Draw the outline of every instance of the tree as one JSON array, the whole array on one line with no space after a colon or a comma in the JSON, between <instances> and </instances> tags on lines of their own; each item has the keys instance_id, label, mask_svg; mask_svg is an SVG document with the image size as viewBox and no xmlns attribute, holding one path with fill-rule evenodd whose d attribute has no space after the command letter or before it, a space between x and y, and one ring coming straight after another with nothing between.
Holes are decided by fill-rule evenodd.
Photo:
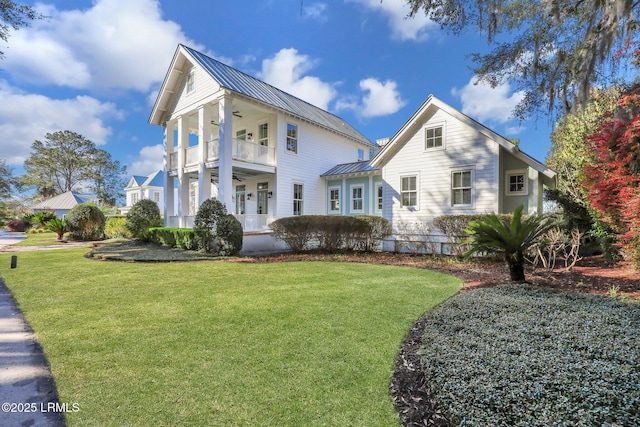
<instances>
[{"instance_id":1,"label":"tree","mask_svg":"<svg viewBox=\"0 0 640 427\"><path fill-rule=\"evenodd\" d=\"M618 234L620 243L628 256L634 263L636 267L640 267L640 84L622 95L618 101L615 112L606 114L606 119L595 134L590 137L591 148L594 152L594 162L586 167L584 182L590 204L607 224Z\"/></svg>"},{"instance_id":2,"label":"tree","mask_svg":"<svg viewBox=\"0 0 640 427\"><path fill-rule=\"evenodd\" d=\"M30 22L36 19L43 19L44 17L36 12L32 7L25 5L21 5L12 0L0 0L0 39L7 43L8 40L10 29L17 30L20 28L28 26ZM0 50L0 58L4 57L4 52Z\"/></svg>"},{"instance_id":3,"label":"tree","mask_svg":"<svg viewBox=\"0 0 640 427\"><path fill-rule=\"evenodd\" d=\"M638 44L636 16L640 13L640 3L632 0L562 0L546 1L512 0L408 0L412 16L422 11L431 19L457 36L468 27L475 27L479 32L484 33L493 50L487 54L472 53L473 70L480 80L488 82L493 86L509 81L526 94L514 112L517 117L524 118L545 105L551 110L555 105L566 111L585 106L595 83L609 83L614 70L613 59L624 59L623 51ZM616 65L624 69L619 60Z\"/></svg>"},{"instance_id":4,"label":"tree","mask_svg":"<svg viewBox=\"0 0 640 427\"><path fill-rule=\"evenodd\" d=\"M141 199L133 205L127 215L125 227L129 230L133 238L139 239L145 241L150 241L151 239L149 228L163 226L163 221L161 217L159 208L157 203L149 199Z\"/></svg>"},{"instance_id":5,"label":"tree","mask_svg":"<svg viewBox=\"0 0 640 427\"><path fill-rule=\"evenodd\" d=\"M24 185L36 187L38 194L59 194L67 191L86 189L95 192L100 201L115 204L115 200L122 195L126 170L118 161L113 161L109 153L104 150L97 148L93 142L74 132L68 130L45 134L45 142L36 140L32 145L32 153L24 163L26 174L21 180Z\"/></svg>"},{"instance_id":6,"label":"tree","mask_svg":"<svg viewBox=\"0 0 640 427\"><path fill-rule=\"evenodd\" d=\"M532 246L549 230L555 226L554 222L545 216L534 215L524 218L523 214L524 206L520 205L514 212L510 221L495 214L489 214L483 221L471 221L467 230L468 236L467 242L469 249L464 255L465 259L475 254L501 254L509 267L510 279L515 282L525 282L524 265L524 253Z\"/></svg>"},{"instance_id":7,"label":"tree","mask_svg":"<svg viewBox=\"0 0 640 427\"><path fill-rule=\"evenodd\" d=\"M6 159L0 159L0 202L9 197L15 182L15 180L12 174L13 173L12 168L6 165Z\"/></svg>"},{"instance_id":8,"label":"tree","mask_svg":"<svg viewBox=\"0 0 640 427\"><path fill-rule=\"evenodd\" d=\"M89 204L79 204L72 208L66 216L65 220L67 228L70 234L71 239L78 240L98 240L103 238L106 219L103 213L97 206Z\"/></svg>"}]
</instances>

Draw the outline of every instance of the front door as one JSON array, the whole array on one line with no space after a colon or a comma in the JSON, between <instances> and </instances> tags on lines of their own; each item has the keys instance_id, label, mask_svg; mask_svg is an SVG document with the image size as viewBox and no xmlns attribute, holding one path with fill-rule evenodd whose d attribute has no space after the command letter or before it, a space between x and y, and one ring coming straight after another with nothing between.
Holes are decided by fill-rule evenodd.
<instances>
[{"instance_id":1,"label":"front door","mask_svg":"<svg viewBox=\"0 0 640 427\"><path fill-rule=\"evenodd\" d=\"M257 214L268 214L268 183L257 183Z\"/></svg>"},{"instance_id":2,"label":"front door","mask_svg":"<svg viewBox=\"0 0 640 427\"><path fill-rule=\"evenodd\" d=\"M245 214L245 207L246 189L245 185L240 185L236 186L236 214L242 215Z\"/></svg>"}]
</instances>

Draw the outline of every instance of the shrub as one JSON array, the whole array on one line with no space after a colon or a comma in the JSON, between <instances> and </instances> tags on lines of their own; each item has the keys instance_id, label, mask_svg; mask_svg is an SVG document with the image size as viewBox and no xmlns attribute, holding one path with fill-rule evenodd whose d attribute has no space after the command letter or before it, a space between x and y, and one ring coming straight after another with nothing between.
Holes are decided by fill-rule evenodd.
<instances>
[{"instance_id":1,"label":"shrub","mask_svg":"<svg viewBox=\"0 0 640 427\"><path fill-rule=\"evenodd\" d=\"M270 226L274 233L276 239L284 241L290 248L293 252L298 253L306 249L307 249L314 234L309 216L304 215L302 216L296 216L281 218L271 223Z\"/></svg>"},{"instance_id":2,"label":"shrub","mask_svg":"<svg viewBox=\"0 0 640 427\"><path fill-rule=\"evenodd\" d=\"M218 224L227 214L227 210L224 204L218 200L213 198L204 201L199 208L194 219L194 225L193 229L198 240L198 247L202 252L211 253L213 248L212 249L213 238L216 237Z\"/></svg>"},{"instance_id":3,"label":"shrub","mask_svg":"<svg viewBox=\"0 0 640 427\"><path fill-rule=\"evenodd\" d=\"M132 236L129 230L126 225L127 221L126 216L118 216L114 215L106 218L105 233L108 238L131 238Z\"/></svg>"},{"instance_id":4,"label":"shrub","mask_svg":"<svg viewBox=\"0 0 640 427\"><path fill-rule=\"evenodd\" d=\"M459 293L427 314L421 355L428 391L439 403L446 418L455 426L625 426L640 425L640 397L637 392L640 378L640 328L637 320L640 316L640 305L620 302L608 297L561 291L527 285L508 285Z\"/></svg>"},{"instance_id":5,"label":"shrub","mask_svg":"<svg viewBox=\"0 0 640 427\"><path fill-rule=\"evenodd\" d=\"M163 223L157 203L149 199L142 199L135 203L130 210L127 215L126 227L130 232L133 238L145 241L150 241L149 228L154 227L161 227Z\"/></svg>"},{"instance_id":6,"label":"shrub","mask_svg":"<svg viewBox=\"0 0 640 427\"><path fill-rule=\"evenodd\" d=\"M41 228L46 228L46 223L53 219L55 219L58 217L54 213L46 211L40 211L42 212L37 212L30 215L25 216L25 220L26 220L32 225ZM54 230L49 230L52 231Z\"/></svg>"},{"instance_id":7,"label":"shrub","mask_svg":"<svg viewBox=\"0 0 640 427\"><path fill-rule=\"evenodd\" d=\"M334 252L341 249L352 250L356 249L368 251L376 249L382 240L391 234L391 228L387 220L381 217L371 216L304 215L284 218L279 219L270 224L276 238L285 242L295 252L300 252L306 249L310 249L313 242L320 249L330 252Z\"/></svg>"},{"instance_id":8,"label":"shrub","mask_svg":"<svg viewBox=\"0 0 640 427\"><path fill-rule=\"evenodd\" d=\"M71 238L75 240L97 240L104 238L105 216L97 206L89 204L79 204L71 209L65 218L69 232Z\"/></svg>"},{"instance_id":9,"label":"shrub","mask_svg":"<svg viewBox=\"0 0 640 427\"><path fill-rule=\"evenodd\" d=\"M468 248L464 243L466 236L465 231L472 221L481 221L485 219L486 215L477 214L479 215L445 215L434 218L433 225L439 229L444 235L447 242L450 245L454 255L461 259Z\"/></svg>"},{"instance_id":10,"label":"shrub","mask_svg":"<svg viewBox=\"0 0 640 427\"><path fill-rule=\"evenodd\" d=\"M28 229L30 225L28 221L22 220L12 220L14 221L10 221L5 224L8 230L12 232L24 232Z\"/></svg>"},{"instance_id":11,"label":"shrub","mask_svg":"<svg viewBox=\"0 0 640 427\"><path fill-rule=\"evenodd\" d=\"M243 231L241 223L232 214L227 214L220 219L217 224L217 232L214 241L214 248L213 253L222 256L226 256L237 255L242 248L243 238Z\"/></svg>"},{"instance_id":12,"label":"shrub","mask_svg":"<svg viewBox=\"0 0 640 427\"><path fill-rule=\"evenodd\" d=\"M192 229L182 228L156 227L151 227L149 231L151 241L170 247L176 247L187 250L197 250L197 242L194 231Z\"/></svg>"},{"instance_id":13,"label":"shrub","mask_svg":"<svg viewBox=\"0 0 640 427\"><path fill-rule=\"evenodd\" d=\"M51 219L45 224L46 228L52 232L56 233L57 237L57 240L62 240L64 234L68 231L66 221L62 219L56 217L56 218Z\"/></svg>"}]
</instances>

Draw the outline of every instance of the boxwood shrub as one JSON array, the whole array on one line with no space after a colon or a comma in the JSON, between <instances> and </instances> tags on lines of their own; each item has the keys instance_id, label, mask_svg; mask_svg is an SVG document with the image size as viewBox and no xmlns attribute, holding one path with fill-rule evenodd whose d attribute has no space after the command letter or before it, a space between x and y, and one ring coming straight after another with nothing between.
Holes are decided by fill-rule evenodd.
<instances>
[{"instance_id":1,"label":"boxwood shrub","mask_svg":"<svg viewBox=\"0 0 640 427\"><path fill-rule=\"evenodd\" d=\"M440 405L453 426L640 426L640 305L620 302L610 297L567 292L525 285L510 285L487 289L478 289L458 294L428 314L423 341L422 360L428 389Z\"/></svg>"},{"instance_id":2,"label":"boxwood shrub","mask_svg":"<svg viewBox=\"0 0 640 427\"><path fill-rule=\"evenodd\" d=\"M198 249L197 241L195 233L193 229L187 228L153 227L149 229L150 240L159 244L170 247L176 247L187 250L194 250Z\"/></svg>"}]
</instances>

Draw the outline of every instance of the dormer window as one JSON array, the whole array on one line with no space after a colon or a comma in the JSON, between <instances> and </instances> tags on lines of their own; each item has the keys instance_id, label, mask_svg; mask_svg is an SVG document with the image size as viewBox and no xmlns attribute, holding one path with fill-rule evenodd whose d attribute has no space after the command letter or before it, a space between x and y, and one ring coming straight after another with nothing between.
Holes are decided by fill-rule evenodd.
<instances>
[{"instance_id":1,"label":"dormer window","mask_svg":"<svg viewBox=\"0 0 640 427\"><path fill-rule=\"evenodd\" d=\"M192 93L195 89L195 72L193 69L188 73L186 83L186 92L188 93Z\"/></svg>"}]
</instances>

